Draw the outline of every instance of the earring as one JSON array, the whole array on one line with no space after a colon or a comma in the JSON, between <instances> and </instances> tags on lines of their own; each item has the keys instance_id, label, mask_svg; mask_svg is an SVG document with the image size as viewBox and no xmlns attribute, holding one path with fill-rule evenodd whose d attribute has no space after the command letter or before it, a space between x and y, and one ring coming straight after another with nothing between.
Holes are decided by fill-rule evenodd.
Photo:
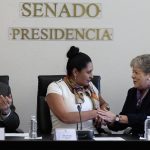
<instances>
[{"instance_id":1,"label":"earring","mask_svg":"<svg viewBox=\"0 0 150 150\"><path fill-rule=\"evenodd\" d=\"M75 79L76 82L76 76L74 77Z\"/></svg>"}]
</instances>

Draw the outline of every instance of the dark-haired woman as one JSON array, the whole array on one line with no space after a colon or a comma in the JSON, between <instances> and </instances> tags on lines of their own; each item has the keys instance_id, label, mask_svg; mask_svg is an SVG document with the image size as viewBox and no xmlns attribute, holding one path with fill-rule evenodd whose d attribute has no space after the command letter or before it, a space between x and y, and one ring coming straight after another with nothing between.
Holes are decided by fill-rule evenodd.
<instances>
[{"instance_id":1,"label":"dark-haired woman","mask_svg":"<svg viewBox=\"0 0 150 150\"><path fill-rule=\"evenodd\" d=\"M78 123L80 122L79 111L78 113L77 105L81 105L81 114L82 122L83 129L91 129L95 131L96 133L95 127L93 123L93 119L97 118L97 113L99 108L106 110L108 109L108 105L99 94L98 91L91 81L93 77L92 73L93 69L91 58L87 55L84 53L78 51L80 50L76 47L72 46L68 52L67 54L68 60L66 68L67 70L67 74L65 78L56 82L51 83L48 87L46 100L50 109L51 113L53 130L56 128L76 128Z\"/></svg>"}]
</instances>

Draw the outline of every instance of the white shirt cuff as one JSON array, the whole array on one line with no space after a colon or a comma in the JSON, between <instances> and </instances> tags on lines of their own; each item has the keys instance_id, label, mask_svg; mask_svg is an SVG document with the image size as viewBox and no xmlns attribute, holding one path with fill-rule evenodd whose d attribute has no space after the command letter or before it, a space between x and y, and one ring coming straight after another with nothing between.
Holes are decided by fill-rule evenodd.
<instances>
[{"instance_id":1,"label":"white shirt cuff","mask_svg":"<svg viewBox=\"0 0 150 150\"><path fill-rule=\"evenodd\" d=\"M11 109L9 109L9 113L7 115L3 115L1 112L0 116L0 121L4 121L10 114L11 113Z\"/></svg>"}]
</instances>

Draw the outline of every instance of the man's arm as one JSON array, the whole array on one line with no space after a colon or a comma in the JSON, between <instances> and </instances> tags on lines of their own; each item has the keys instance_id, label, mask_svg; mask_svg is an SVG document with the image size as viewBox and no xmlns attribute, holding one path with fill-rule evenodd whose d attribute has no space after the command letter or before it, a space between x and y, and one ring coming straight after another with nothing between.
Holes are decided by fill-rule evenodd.
<instances>
[{"instance_id":1,"label":"man's arm","mask_svg":"<svg viewBox=\"0 0 150 150\"><path fill-rule=\"evenodd\" d=\"M4 128L5 126L5 131L8 132L14 132L18 127L20 123L19 117L15 111L14 112L14 107L13 104L10 108L11 112L10 113L8 117L7 115L6 119L4 115L1 115L2 120L0 122L0 126L1 124Z\"/></svg>"},{"instance_id":2,"label":"man's arm","mask_svg":"<svg viewBox=\"0 0 150 150\"><path fill-rule=\"evenodd\" d=\"M9 86L5 84L1 84L1 94L5 95L3 96L1 95L0 99L1 103L0 118L0 127L5 127L5 131L8 132L14 132L18 127L20 123L19 117L15 111L15 106L13 104L13 100L11 95L11 91Z\"/></svg>"}]
</instances>

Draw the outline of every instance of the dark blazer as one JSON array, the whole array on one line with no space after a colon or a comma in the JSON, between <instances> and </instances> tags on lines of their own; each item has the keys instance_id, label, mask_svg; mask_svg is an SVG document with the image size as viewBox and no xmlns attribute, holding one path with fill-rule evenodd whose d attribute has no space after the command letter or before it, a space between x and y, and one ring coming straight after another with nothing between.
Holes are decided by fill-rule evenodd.
<instances>
[{"instance_id":1,"label":"dark blazer","mask_svg":"<svg viewBox=\"0 0 150 150\"><path fill-rule=\"evenodd\" d=\"M5 127L5 132L16 132L16 130L18 127L20 123L19 117L18 116L16 112L15 111L15 106L12 104L10 107L11 111L10 115L3 121L0 121L0 127ZM6 84L1 82L0 83L0 95L7 96L9 96L11 93L10 87Z\"/></svg>"},{"instance_id":2,"label":"dark blazer","mask_svg":"<svg viewBox=\"0 0 150 150\"><path fill-rule=\"evenodd\" d=\"M108 124L108 128L115 131L122 130L128 127L131 127L132 129L132 134L135 135L144 134L144 122L148 115L149 117L150 115L150 89L149 91L143 100L143 101L140 108L139 109L136 107L137 101L137 89L135 88L130 88L128 92L127 97L122 110L120 113L120 115L126 115L128 118L128 124L123 124L115 122L113 126L109 126Z\"/></svg>"}]
</instances>

